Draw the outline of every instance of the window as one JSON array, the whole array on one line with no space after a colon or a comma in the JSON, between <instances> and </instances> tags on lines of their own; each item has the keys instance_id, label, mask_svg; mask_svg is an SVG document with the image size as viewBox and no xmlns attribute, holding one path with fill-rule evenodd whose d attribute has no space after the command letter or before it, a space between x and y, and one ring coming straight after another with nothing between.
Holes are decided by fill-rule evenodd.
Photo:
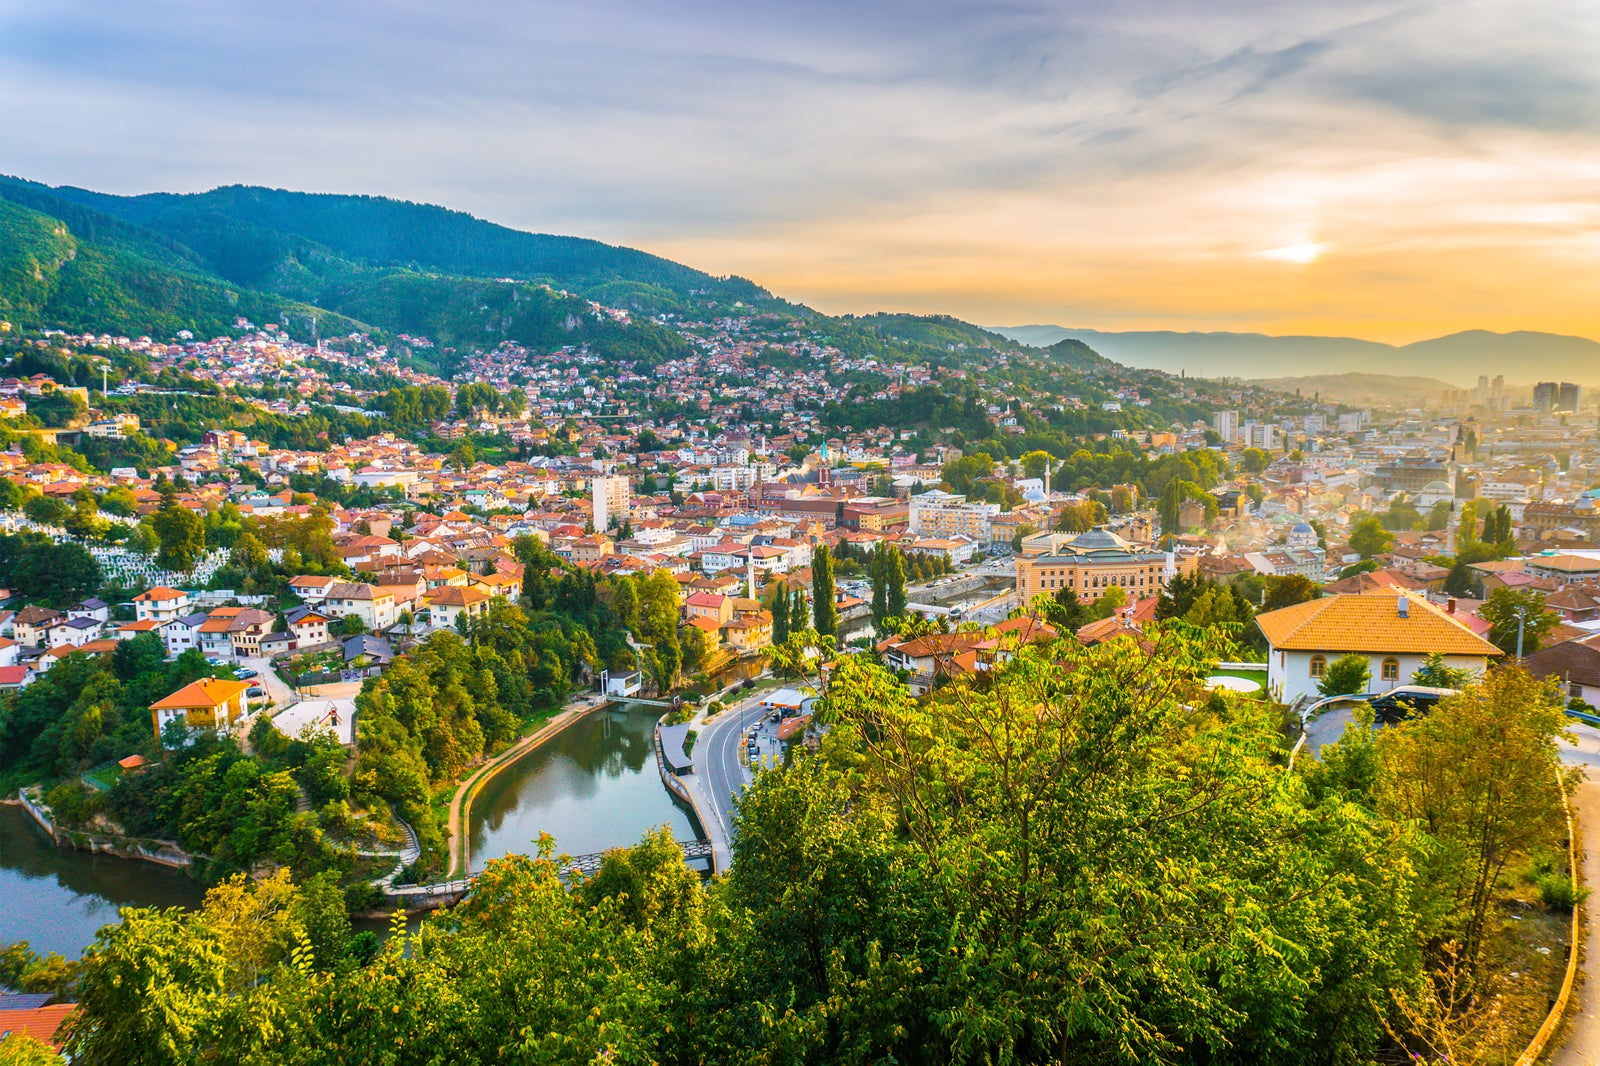
<instances>
[{"instance_id":1,"label":"window","mask_svg":"<svg viewBox=\"0 0 1600 1066\"><path fill-rule=\"evenodd\" d=\"M1399 681L1399 664L1397 659L1392 657L1384 659L1381 665L1381 679L1385 681Z\"/></svg>"},{"instance_id":2,"label":"window","mask_svg":"<svg viewBox=\"0 0 1600 1066\"><path fill-rule=\"evenodd\" d=\"M1575 682L1569 683L1569 698L1577 700L1583 700L1583 688L1582 684Z\"/></svg>"},{"instance_id":3,"label":"window","mask_svg":"<svg viewBox=\"0 0 1600 1066\"><path fill-rule=\"evenodd\" d=\"M1313 679L1320 679L1324 676L1326 668L1326 659L1320 655L1316 655L1311 658L1309 666L1309 676Z\"/></svg>"}]
</instances>

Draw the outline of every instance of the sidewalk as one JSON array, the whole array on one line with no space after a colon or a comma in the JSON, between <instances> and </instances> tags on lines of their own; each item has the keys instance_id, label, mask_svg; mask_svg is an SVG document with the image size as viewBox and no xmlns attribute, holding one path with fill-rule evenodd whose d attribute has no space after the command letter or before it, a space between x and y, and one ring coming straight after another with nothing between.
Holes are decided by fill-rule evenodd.
<instances>
[{"instance_id":1,"label":"sidewalk","mask_svg":"<svg viewBox=\"0 0 1600 1066\"><path fill-rule=\"evenodd\" d=\"M1600 959L1592 944L1593 933L1600 925L1600 891L1592 891L1584 905L1583 924L1584 928L1577 984L1567 1007L1564 1024L1559 1036L1560 1046L1548 1059L1552 1066L1600 1066L1600 973L1596 970ZM1572 797L1572 808L1575 819L1583 884L1592 890L1600 886L1600 782L1587 780L1578 786Z\"/></svg>"}]
</instances>

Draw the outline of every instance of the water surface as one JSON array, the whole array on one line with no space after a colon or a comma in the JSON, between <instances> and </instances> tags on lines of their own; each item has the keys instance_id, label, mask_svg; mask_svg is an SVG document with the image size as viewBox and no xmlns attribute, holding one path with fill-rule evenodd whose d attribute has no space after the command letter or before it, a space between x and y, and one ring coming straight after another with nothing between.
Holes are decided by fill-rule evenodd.
<instances>
[{"instance_id":1,"label":"water surface","mask_svg":"<svg viewBox=\"0 0 1600 1066\"><path fill-rule=\"evenodd\" d=\"M661 709L635 706L594 711L504 769L479 792L472 805L470 825L471 869L480 871L489 861L512 853L532 854L541 831L555 836L557 853L581 855L636 843L647 829L667 824L677 840L694 840L700 835L692 815L675 802L660 780L652 747L653 729Z\"/></svg>"},{"instance_id":2,"label":"water surface","mask_svg":"<svg viewBox=\"0 0 1600 1066\"><path fill-rule=\"evenodd\" d=\"M0 805L0 944L26 938L36 953L55 952L74 959L92 942L99 927L119 921L119 907L194 907L201 901L204 889L182 872L149 863L57 847L20 806Z\"/></svg>"}]
</instances>

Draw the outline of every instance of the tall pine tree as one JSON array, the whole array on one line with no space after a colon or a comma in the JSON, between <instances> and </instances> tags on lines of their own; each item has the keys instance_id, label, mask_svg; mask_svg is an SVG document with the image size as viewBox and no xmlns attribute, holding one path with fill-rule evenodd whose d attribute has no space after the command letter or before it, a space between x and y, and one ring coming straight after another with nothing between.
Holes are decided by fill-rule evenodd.
<instances>
[{"instance_id":1,"label":"tall pine tree","mask_svg":"<svg viewBox=\"0 0 1600 1066\"><path fill-rule=\"evenodd\" d=\"M812 613L814 628L820 636L836 636L838 618L835 597L833 567L831 555L826 545L819 545L814 553L812 563L813 580L812 597Z\"/></svg>"},{"instance_id":2,"label":"tall pine tree","mask_svg":"<svg viewBox=\"0 0 1600 1066\"><path fill-rule=\"evenodd\" d=\"M906 586L906 576L903 553L896 547L889 545L885 563L886 575L886 617L905 616L907 603Z\"/></svg>"},{"instance_id":3,"label":"tall pine tree","mask_svg":"<svg viewBox=\"0 0 1600 1066\"><path fill-rule=\"evenodd\" d=\"M889 546L886 541L879 541L872 553L869 566L872 590L871 615L874 628L878 633L883 631L885 619L889 616L887 591L887 561Z\"/></svg>"},{"instance_id":4,"label":"tall pine tree","mask_svg":"<svg viewBox=\"0 0 1600 1066\"><path fill-rule=\"evenodd\" d=\"M789 624L791 634L807 628L809 620L809 608L804 591L797 585L792 589L789 613Z\"/></svg>"},{"instance_id":5,"label":"tall pine tree","mask_svg":"<svg viewBox=\"0 0 1600 1066\"><path fill-rule=\"evenodd\" d=\"M790 629L790 598L789 591L786 586L779 583L773 603L773 635L772 640L775 645L781 645L787 642Z\"/></svg>"}]
</instances>

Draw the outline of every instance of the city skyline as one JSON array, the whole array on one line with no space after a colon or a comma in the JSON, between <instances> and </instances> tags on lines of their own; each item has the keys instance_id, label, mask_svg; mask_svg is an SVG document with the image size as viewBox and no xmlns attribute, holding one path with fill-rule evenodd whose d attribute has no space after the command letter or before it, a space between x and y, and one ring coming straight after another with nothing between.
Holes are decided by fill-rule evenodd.
<instances>
[{"instance_id":1,"label":"city skyline","mask_svg":"<svg viewBox=\"0 0 1600 1066\"><path fill-rule=\"evenodd\" d=\"M95 9L79 0L42 9L0 3L0 90L15 118L5 169L25 177L121 192L192 191L230 183L378 194L442 204L523 229L579 235L642 248L717 273L737 273L827 312L938 311L994 326L1050 321L1074 327L1324 333L1401 343L1472 328L1600 335L1599 77L1590 61L1600 32L1579 3L1551 0L1512 12L1497 5L1360 4L1309 8L1259 4L1216 12L1181 3L1122 6L954 3L673 9L624 3L529 11L485 3L394 9L377 21L347 4L285 5L267 14L174 1L132 12Z\"/></svg>"}]
</instances>

